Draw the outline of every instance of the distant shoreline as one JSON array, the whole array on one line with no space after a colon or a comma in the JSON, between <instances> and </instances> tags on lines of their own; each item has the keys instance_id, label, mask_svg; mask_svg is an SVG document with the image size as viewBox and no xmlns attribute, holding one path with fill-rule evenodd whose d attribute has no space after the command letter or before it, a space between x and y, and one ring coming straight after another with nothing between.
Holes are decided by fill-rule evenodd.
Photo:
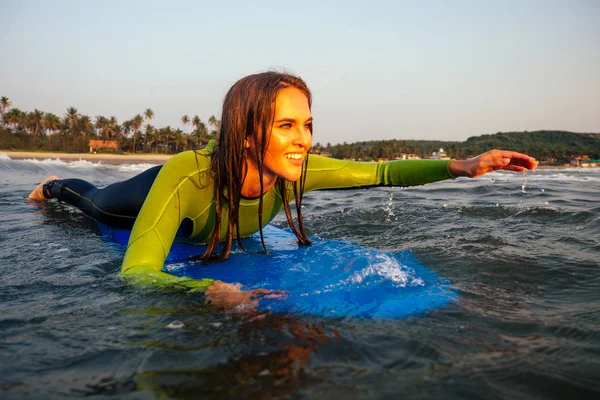
<instances>
[{"instance_id":1,"label":"distant shoreline","mask_svg":"<svg viewBox=\"0 0 600 400\"><path fill-rule=\"evenodd\" d=\"M0 149L0 154L7 154L13 160L17 160L34 159L38 160L53 159L59 159L68 162L83 160L85 161L99 163L114 165L129 164L139 164L143 163L150 164L163 164L174 155L156 154L126 154L86 153L67 153L45 152L36 152L18 151L4 150ZM575 167L560 165L539 165L537 169L570 169L568 168L579 169Z\"/></svg>"},{"instance_id":2,"label":"distant shoreline","mask_svg":"<svg viewBox=\"0 0 600 400\"><path fill-rule=\"evenodd\" d=\"M32 152L4 150L0 149L0 154L5 154L13 160L35 159L37 160L54 159L58 159L69 162L82 160L91 162L115 165L126 164L138 164L142 163L157 164L163 164L174 155L158 154L117 154L95 153L66 153L44 152Z\"/></svg>"}]
</instances>

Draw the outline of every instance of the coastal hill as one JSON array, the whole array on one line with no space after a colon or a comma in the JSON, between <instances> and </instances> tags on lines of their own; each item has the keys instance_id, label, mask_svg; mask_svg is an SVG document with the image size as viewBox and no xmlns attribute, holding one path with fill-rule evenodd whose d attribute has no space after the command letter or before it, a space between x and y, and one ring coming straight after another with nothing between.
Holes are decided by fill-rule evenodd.
<instances>
[{"instance_id":1,"label":"coastal hill","mask_svg":"<svg viewBox=\"0 0 600 400\"><path fill-rule=\"evenodd\" d=\"M564 131L552 131L542 130L530 132L501 132L471 137L464 142L452 141L408 140L387 140L337 144L323 146L317 142L314 146L314 153L325 153L336 158L368 160L375 160L383 158L393 159L402 154L412 154L422 158L428 158L431 153L443 148L451 158L462 159L477 155L493 148L508 149L525 153L545 162L561 164L570 162L573 157L586 156L592 159L600 159L600 133L579 133Z\"/></svg>"}]
</instances>

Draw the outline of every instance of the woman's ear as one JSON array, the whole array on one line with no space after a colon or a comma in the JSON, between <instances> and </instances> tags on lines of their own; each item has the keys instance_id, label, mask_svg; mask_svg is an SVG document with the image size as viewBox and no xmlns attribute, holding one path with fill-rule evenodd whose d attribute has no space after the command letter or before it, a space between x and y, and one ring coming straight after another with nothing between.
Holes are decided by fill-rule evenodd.
<instances>
[{"instance_id":1,"label":"woman's ear","mask_svg":"<svg viewBox=\"0 0 600 400\"><path fill-rule=\"evenodd\" d=\"M248 139L245 139L245 140L244 144L245 148L249 148L250 147L250 143L249 143Z\"/></svg>"}]
</instances>

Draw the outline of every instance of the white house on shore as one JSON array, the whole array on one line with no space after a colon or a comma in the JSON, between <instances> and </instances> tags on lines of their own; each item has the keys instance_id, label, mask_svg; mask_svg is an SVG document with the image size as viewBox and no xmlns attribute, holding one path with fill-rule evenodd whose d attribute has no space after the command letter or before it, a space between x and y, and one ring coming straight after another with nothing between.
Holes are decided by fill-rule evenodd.
<instances>
[{"instance_id":1,"label":"white house on shore","mask_svg":"<svg viewBox=\"0 0 600 400\"><path fill-rule=\"evenodd\" d=\"M441 148L436 152L432 152L431 156L428 158L430 159L445 160L449 160L450 158L444 150L445 149Z\"/></svg>"},{"instance_id":2,"label":"white house on shore","mask_svg":"<svg viewBox=\"0 0 600 400\"><path fill-rule=\"evenodd\" d=\"M411 154L403 153L399 156L401 157L396 157L397 160L405 160L410 159L408 160L415 159L420 159L420 157L418 155L410 153Z\"/></svg>"}]
</instances>

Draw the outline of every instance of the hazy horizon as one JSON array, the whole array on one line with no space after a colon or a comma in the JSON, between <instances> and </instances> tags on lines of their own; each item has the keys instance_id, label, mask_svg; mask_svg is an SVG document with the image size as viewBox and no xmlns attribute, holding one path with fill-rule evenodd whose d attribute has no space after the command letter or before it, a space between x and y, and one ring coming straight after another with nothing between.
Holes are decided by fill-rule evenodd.
<instances>
[{"instance_id":1,"label":"hazy horizon","mask_svg":"<svg viewBox=\"0 0 600 400\"><path fill-rule=\"evenodd\" d=\"M551 1L505 2L484 5L474 1L414 3L385 1L357 2L315 2L290 3L258 1L250 5L239 0L214 4L207 2L104 1L84 2L4 1L0 3L0 24L5 28L0 40L0 95L9 97L14 107L29 111L35 108L63 116L69 106L76 107L81 114L116 116L120 123L151 107L156 112L152 125L181 127L181 116L198 114L206 123L210 115L219 116L223 95L236 80L248 74L271 69L286 70L304 77L314 95L315 141L323 144L387 139L461 141L471 136L511 131L562 130L578 132L600 132L600 23L600 2L583 0L573 2Z\"/></svg>"}]
</instances>

